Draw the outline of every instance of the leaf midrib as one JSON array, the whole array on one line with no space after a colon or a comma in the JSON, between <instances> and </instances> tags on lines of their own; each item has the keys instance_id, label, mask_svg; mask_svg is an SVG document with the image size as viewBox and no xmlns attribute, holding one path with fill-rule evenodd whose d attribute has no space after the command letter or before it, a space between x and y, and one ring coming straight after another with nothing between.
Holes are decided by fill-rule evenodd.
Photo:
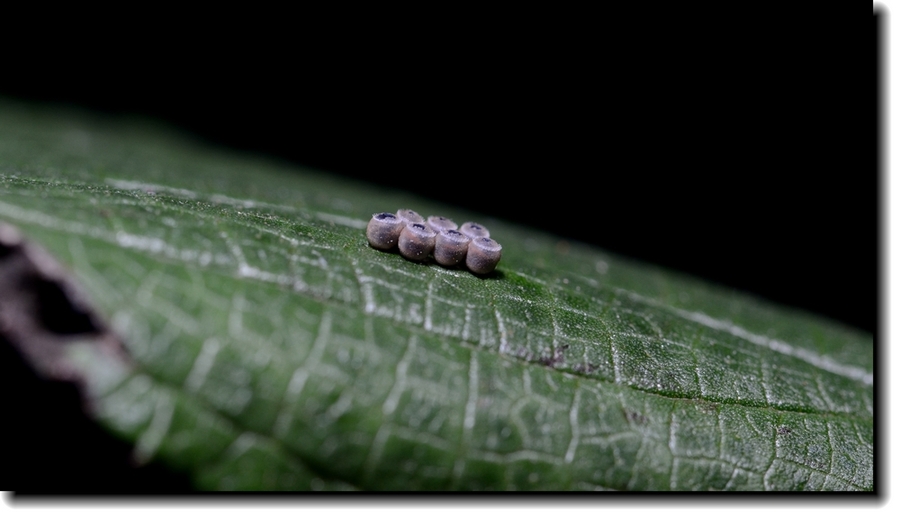
<instances>
[{"instance_id":1,"label":"leaf midrib","mask_svg":"<svg viewBox=\"0 0 900 518\"><path fill-rule=\"evenodd\" d=\"M620 384L613 380L544 364L540 359L530 359L506 353L501 350L494 353L501 357L526 364L539 365L584 380L590 380L616 386L623 386L636 391L675 400L680 399L753 408L762 408L801 414L824 416L838 416L872 422L873 416L858 412L829 410L814 408L806 408L793 405L713 397L701 394L691 395L665 391L655 391L650 388L626 384ZM209 204L209 208L226 209L235 213L239 212L235 206L199 199L184 200L170 195L165 197L149 196L130 191L93 185L82 182L68 182L28 179L32 183L41 183L49 187L74 187L97 194L112 192L119 195L146 197L168 209L193 217L215 218L210 214L202 211L193 211L181 202ZM331 306L352 307L373 318L386 318L379 315L368 312L365 307L360 308L333 296L326 296L314 290L291 285L292 291ZM402 320L390 319L394 324L412 332L422 332L436 336L445 337L468 343L463 337L418 326L414 326ZM282 283L255 278L242 275L232 266L214 265L215 271L230 278L272 284L283 287ZM615 287L616 292L663 309L680 318L685 318L678 311L687 311L662 305L638 293ZM547 310L552 318L555 328L559 318L559 309L556 304L531 300L530 302ZM357 264L358 258L350 256L349 260L357 285L357 292L363 300L362 290L363 282L359 277ZM163 256L157 256L158 260L183 267L197 267L191 262L182 262ZM115 240L109 240L89 232L85 237L119 245ZM272 215L276 224L290 226L290 222L277 215ZM510 269L507 273L526 279L534 276ZM862 382L839 372L826 371L839 375L856 385ZM299 215L308 214L308 210L277 206L283 210L292 210ZM496 316L497 307L495 293L490 293L491 308ZM434 269L430 267L431 283L440 279ZM556 292L552 289L545 290L554 301L558 300ZM273 231L254 224L252 227L267 232ZM660 339L637 334L636 337L647 339ZM596 315L584 314L586 316L602 322ZM554 328L553 341L557 340L558 332ZM175 188L158 185L156 187L171 190ZM29 210L14 205L18 210L27 212ZM543 288L552 288L544 283L538 283ZM694 356L696 366L696 351L691 347L691 351ZM817 365L809 363L810 367L820 369ZM244 200L252 203L265 204L252 200ZM165 198L169 198L173 202L165 203ZM504 334L500 333L501 339L505 339ZM280 239L288 239L278 234ZM357 225L347 227L356 229ZM34 223L43 226L39 221ZM337 218L341 215L331 215ZM263 215L253 214L259 217Z\"/></svg>"}]
</instances>

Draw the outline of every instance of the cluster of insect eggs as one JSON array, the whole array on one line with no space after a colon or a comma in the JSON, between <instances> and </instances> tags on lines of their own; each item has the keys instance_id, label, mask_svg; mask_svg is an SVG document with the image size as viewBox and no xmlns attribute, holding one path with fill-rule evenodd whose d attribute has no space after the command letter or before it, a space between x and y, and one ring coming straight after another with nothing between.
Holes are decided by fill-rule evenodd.
<instances>
[{"instance_id":1,"label":"cluster of insect eggs","mask_svg":"<svg viewBox=\"0 0 900 518\"><path fill-rule=\"evenodd\" d=\"M438 264L447 267L463 264L472 272L478 274L487 274L494 270L501 257L501 246L491 238L488 230L483 226L476 223L468 222L460 226L447 218L440 216L431 216L426 219L411 209L399 209L396 214L387 212L377 213L373 215L367 226L366 235L371 247L382 250L390 250L397 248L402 256L412 261L424 261L431 255Z\"/></svg>"}]
</instances>

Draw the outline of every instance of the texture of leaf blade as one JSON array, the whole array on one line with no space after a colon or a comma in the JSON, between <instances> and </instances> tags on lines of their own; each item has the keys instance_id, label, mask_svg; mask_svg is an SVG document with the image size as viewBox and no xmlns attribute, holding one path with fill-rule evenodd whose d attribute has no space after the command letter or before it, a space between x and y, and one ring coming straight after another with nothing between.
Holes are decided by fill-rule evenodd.
<instances>
[{"instance_id":1,"label":"texture of leaf blade","mask_svg":"<svg viewBox=\"0 0 900 518\"><path fill-rule=\"evenodd\" d=\"M0 215L66 263L127 345L135 364L119 366L120 380L104 376L103 360L83 351L74 360L88 376L101 421L135 443L138 457L161 459L191 473L199 487L221 489L836 489L872 489L872 338L858 332L573 243L566 243L497 221L486 221L505 248L498 275L480 279L466 272L412 263L367 247L363 231L370 213L405 206L462 219L475 216L420 200L181 143L164 134L132 125L109 127L73 116L62 121L7 105L0 122Z\"/></svg>"}]
</instances>

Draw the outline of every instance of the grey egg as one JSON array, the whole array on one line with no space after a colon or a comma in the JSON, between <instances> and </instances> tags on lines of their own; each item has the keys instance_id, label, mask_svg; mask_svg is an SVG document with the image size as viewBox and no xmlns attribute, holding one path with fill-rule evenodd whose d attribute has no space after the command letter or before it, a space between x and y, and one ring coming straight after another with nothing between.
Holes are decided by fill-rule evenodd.
<instances>
[{"instance_id":1,"label":"grey egg","mask_svg":"<svg viewBox=\"0 0 900 518\"><path fill-rule=\"evenodd\" d=\"M406 223L425 222L424 218L416 212L410 209L399 209L397 212L397 216Z\"/></svg>"},{"instance_id":2,"label":"grey egg","mask_svg":"<svg viewBox=\"0 0 900 518\"><path fill-rule=\"evenodd\" d=\"M490 233L486 227L477 223L471 222L466 222L459 227L459 231L468 237L473 240L480 237L490 237Z\"/></svg>"},{"instance_id":3,"label":"grey egg","mask_svg":"<svg viewBox=\"0 0 900 518\"><path fill-rule=\"evenodd\" d=\"M493 271L501 258L501 245L494 240L488 237L478 237L471 240L468 247L465 263L468 269L474 273L479 274L486 274Z\"/></svg>"},{"instance_id":4,"label":"grey egg","mask_svg":"<svg viewBox=\"0 0 900 518\"><path fill-rule=\"evenodd\" d=\"M454 222L446 217L440 216L428 216L427 221L428 225L438 234L443 230L448 229L456 230L459 226Z\"/></svg>"},{"instance_id":5,"label":"grey egg","mask_svg":"<svg viewBox=\"0 0 900 518\"><path fill-rule=\"evenodd\" d=\"M397 246L400 234L405 226L404 222L394 214L385 212L374 214L368 224L366 230L366 236L369 243L373 248L384 250L389 250Z\"/></svg>"},{"instance_id":6,"label":"grey egg","mask_svg":"<svg viewBox=\"0 0 900 518\"><path fill-rule=\"evenodd\" d=\"M434 251L436 234L425 222L414 222L406 224L399 236L398 245L400 253L405 258L416 261L424 261Z\"/></svg>"},{"instance_id":7,"label":"grey egg","mask_svg":"<svg viewBox=\"0 0 900 518\"><path fill-rule=\"evenodd\" d=\"M466 257L470 241L470 239L459 231L452 229L444 229L435 237L435 246L433 254L436 262L443 266L454 266L464 261Z\"/></svg>"}]
</instances>

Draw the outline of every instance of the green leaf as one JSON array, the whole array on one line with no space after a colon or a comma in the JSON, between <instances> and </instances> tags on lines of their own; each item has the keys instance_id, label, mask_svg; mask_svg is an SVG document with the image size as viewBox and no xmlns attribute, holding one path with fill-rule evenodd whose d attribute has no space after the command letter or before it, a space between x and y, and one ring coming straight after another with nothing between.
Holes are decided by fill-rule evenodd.
<instances>
[{"instance_id":1,"label":"green leaf","mask_svg":"<svg viewBox=\"0 0 900 518\"><path fill-rule=\"evenodd\" d=\"M64 364L82 376L97 420L134 444L138 460L157 459L187 473L199 489L380 489L873 490L873 339L870 335L588 247L409 196L195 144L173 131L132 122L112 122L0 103L0 218L60 259L125 346L128 355L113 354L96 341L82 340L63 350ZM368 247L363 231L371 213L400 208L485 223L504 248L497 274L482 278L464 271L413 263Z\"/></svg>"}]
</instances>

